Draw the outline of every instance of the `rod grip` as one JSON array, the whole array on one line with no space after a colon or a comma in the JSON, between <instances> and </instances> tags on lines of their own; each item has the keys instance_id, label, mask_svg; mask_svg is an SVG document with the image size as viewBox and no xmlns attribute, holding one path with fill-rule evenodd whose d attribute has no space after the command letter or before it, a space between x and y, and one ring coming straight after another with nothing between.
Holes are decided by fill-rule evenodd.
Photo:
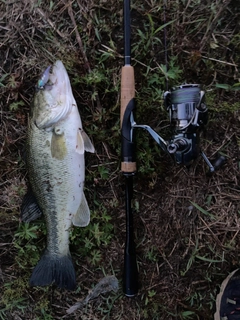
<instances>
[{"instance_id":1,"label":"rod grip","mask_svg":"<svg viewBox=\"0 0 240 320\"><path fill-rule=\"evenodd\" d=\"M122 67L121 82L121 101L120 120L120 124L122 132L122 156L121 169L123 173L136 173L136 165L134 152L135 152L134 144L132 140L131 133L132 133L131 120L130 116L134 108L135 89L135 85L134 68L130 65L126 65Z\"/></svg>"},{"instance_id":2,"label":"rod grip","mask_svg":"<svg viewBox=\"0 0 240 320\"><path fill-rule=\"evenodd\" d=\"M121 122L120 124L122 129L122 127L123 119L126 108L129 102L134 98L135 98L135 84L134 69L131 65L127 65L122 67L121 82L121 112L120 117Z\"/></svg>"}]
</instances>

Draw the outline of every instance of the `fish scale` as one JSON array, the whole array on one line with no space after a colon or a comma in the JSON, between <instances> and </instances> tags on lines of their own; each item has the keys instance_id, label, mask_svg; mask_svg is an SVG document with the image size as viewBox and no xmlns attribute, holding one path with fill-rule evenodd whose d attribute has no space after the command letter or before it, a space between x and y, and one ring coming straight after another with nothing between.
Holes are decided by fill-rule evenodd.
<instances>
[{"instance_id":1,"label":"fish scale","mask_svg":"<svg viewBox=\"0 0 240 320\"><path fill-rule=\"evenodd\" d=\"M48 247L48 251L57 254L62 255L69 251L68 246L69 229L72 224L71 219L66 219L66 210L67 198L73 194L71 189L72 183L62 183L58 185L59 178L63 179L63 173L64 175L65 182L74 180L74 172L70 173L68 166L70 154L62 160L57 161L51 157L51 153L50 146L46 149L46 142L51 138L52 132L49 132L38 130L33 123L29 138L29 145L38 145L38 148L34 149L30 149L31 151L28 158L30 183L35 194L39 205L43 213L46 218L47 228L49 230L47 238ZM35 163L31 162L35 159ZM62 239L66 239L65 243Z\"/></svg>"}]
</instances>

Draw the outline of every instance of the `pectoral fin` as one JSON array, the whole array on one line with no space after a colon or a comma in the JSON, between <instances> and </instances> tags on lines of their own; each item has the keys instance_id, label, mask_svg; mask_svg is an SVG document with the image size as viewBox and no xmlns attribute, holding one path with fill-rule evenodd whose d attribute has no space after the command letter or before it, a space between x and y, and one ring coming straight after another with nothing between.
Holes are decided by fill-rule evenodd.
<instances>
[{"instance_id":1,"label":"pectoral fin","mask_svg":"<svg viewBox=\"0 0 240 320\"><path fill-rule=\"evenodd\" d=\"M84 133L86 132L82 130L81 132L82 138L84 142L84 150L88 152L94 153L95 151L94 147L90 139L86 133Z\"/></svg>"},{"instance_id":2,"label":"pectoral fin","mask_svg":"<svg viewBox=\"0 0 240 320\"><path fill-rule=\"evenodd\" d=\"M79 130L78 129L77 136L77 140L76 149L77 153L82 154L84 154L84 142L81 131Z\"/></svg>"},{"instance_id":3,"label":"pectoral fin","mask_svg":"<svg viewBox=\"0 0 240 320\"><path fill-rule=\"evenodd\" d=\"M72 221L74 226L84 227L88 225L90 221L90 212L87 201L83 192L82 199L82 200L78 209L75 215L74 216Z\"/></svg>"},{"instance_id":4,"label":"pectoral fin","mask_svg":"<svg viewBox=\"0 0 240 320\"><path fill-rule=\"evenodd\" d=\"M26 222L27 223L34 220L38 218L42 215L42 212L38 205L35 197L31 189L29 189L27 193L23 198L22 205L21 204L20 218L22 222Z\"/></svg>"}]
</instances>

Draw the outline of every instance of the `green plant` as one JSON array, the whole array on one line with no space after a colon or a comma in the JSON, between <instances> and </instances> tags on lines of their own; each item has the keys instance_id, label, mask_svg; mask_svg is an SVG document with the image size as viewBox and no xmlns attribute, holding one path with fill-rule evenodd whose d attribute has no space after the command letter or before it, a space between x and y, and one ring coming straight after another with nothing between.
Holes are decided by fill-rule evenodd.
<instances>
[{"instance_id":1,"label":"green plant","mask_svg":"<svg viewBox=\"0 0 240 320\"><path fill-rule=\"evenodd\" d=\"M15 235L15 239L20 241L23 240L27 240L36 239L37 237L37 232L40 226L27 223L23 223L19 224L19 227Z\"/></svg>"},{"instance_id":2,"label":"green plant","mask_svg":"<svg viewBox=\"0 0 240 320\"><path fill-rule=\"evenodd\" d=\"M100 175L100 178L104 180L107 180L109 177L109 169L102 165L103 166L98 166L98 171Z\"/></svg>"},{"instance_id":3,"label":"green plant","mask_svg":"<svg viewBox=\"0 0 240 320\"><path fill-rule=\"evenodd\" d=\"M17 111L20 109L18 108L25 105L24 101L16 101L18 102L14 102L9 105L9 110L12 111Z\"/></svg>"},{"instance_id":4,"label":"green plant","mask_svg":"<svg viewBox=\"0 0 240 320\"><path fill-rule=\"evenodd\" d=\"M102 257L100 248L107 246L109 244L113 234L112 235L113 226L112 221L111 223L112 218L108 213L107 209L99 204L96 209L92 212L91 217L91 223L85 228L74 228L70 235L70 241L73 246L77 246L78 250L76 251L81 255L88 258L89 262L94 265L97 265L100 261Z\"/></svg>"},{"instance_id":5,"label":"green plant","mask_svg":"<svg viewBox=\"0 0 240 320\"><path fill-rule=\"evenodd\" d=\"M19 278L11 282L5 283L4 286L1 299L0 302L0 319L7 319L6 315L14 310L18 310L22 312L24 311L24 310L27 306L27 301L26 297L24 297L23 293L25 292L26 284L26 280L21 278Z\"/></svg>"},{"instance_id":6,"label":"green plant","mask_svg":"<svg viewBox=\"0 0 240 320\"><path fill-rule=\"evenodd\" d=\"M40 235L46 234L46 227L44 221L39 220L32 223L20 223L16 232L14 236L14 246L17 250L17 254L15 259L19 266L23 269L30 265L35 265L39 259L39 242L37 246L35 241L38 241Z\"/></svg>"},{"instance_id":7,"label":"green plant","mask_svg":"<svg viewBox=\"0 0 240 320\"><path fill-rule=\"evenodd\" d=\"M185 276L186 274L190 269L196 258L196 255L199 250L199 244L197 239L196 242L196 243L194 248L189 258L188 259L188 260L185 270L181 270L180 272L181 276Z\"/></svg>"},{"instance_id":8,"label":"green plant","mask_svg":"<svg viewBox=\"0 0 240 320\"><path fill-rule=\"evenodd\" d=\"M9 74L5 73L7 74L2 75L2 77L0 79L0 87L5 87L4 83L4 79L5 80L8 75L9 77Z\"/></svg>"},{"instance_id":9,"label":"green plant","mask_svg":"<svg viewBox=\"0 0 240 320\"><path fill-rule=\"evenodd\" d=\"M118 300L122 297L118 294L114 294L114 293L107 297L102 296L102 301L98 307L99 308L97 308L101 315L103 320L106 319L110 319L112 312L112 308L113 310L115 303L116 305L117 300ZM120 320L121 318L121 314L120 314L118 319Z\"/></svg>"},{"instance_id":10,"label":"green plant","mask_svg":"<svg viewBox=\"0 0 240 320\"><path fill-rule=\"evenodd\" d=\"M179 316L180 316L182 320L191 320L196 319L196 313L193 311L184 311L180 313Z\"/></svg>"},{"instance_id":11,"label":"green plant","mask_svg":"<svg viewBox=\"0 0 240 320\"><path fill-rule=\"evenodd\" d=\"M149 290L145 299L145 306L147 306L155 295L156 295L156 291L154 290Z\"/></svg>"},{"instance_id":12,"label":"green plant","mask_svg":"<svg viewBox=\"0 0 240 320\"><path fill-rule=\"evenodd\" d=\"M36 320L52 320L54 319L51 314L51 305L49 299L46 297L42 297L42 299L36 304L34 309L35 313L37 316Z\"/></svg>"},{"instance_id":13,"label":"green plant","mask_svg":"<svg viewBox=\"0 0 240 320\"><path fill-rule=\"evenodd\" d=\"M206 216L209 217L214 220L215 219L216 219L214 215L209 212L201 207L197 204L191 201L190 201L193 206Z\"/></svg>"},{"instance_id":14,"label":"green plant","mask_svg":"<svg viewBox=\"0 0 240 320\"><path fill-rule=\"evenodd\" d=\"M13 299L8 301L4 301L0 301L0 319L3 320L7 319L9 314L9 312L11 312L14 310L18 310L22 312L23 314L25 307L26 309L26 298L21 298L17 299ZM2 302L3 302L3 305L1 307Z\"/></svg>"},{"instance_id":15,"label":"green plant","mask_svg":"<svg viewBox=\"0 0 240 320\"><path fill-rule=\"evenodd\" d=\"M224 84L216 84L216 88L219 88L224 89L228 91L236 91L240 90L240 82L235 83L234 85Z\"/></svg>"},{"instance_id":16,"label":"green plant","mask_svg":"<svg viewBox=\"0 0 240 320\"><path fill-rule=\"evenodd\" d=\"M156 262L158 259L158 251L156 247L152 247L146 252L145 256L147 260L148 259L149 261Z\"/></svg>"}]
</instances>

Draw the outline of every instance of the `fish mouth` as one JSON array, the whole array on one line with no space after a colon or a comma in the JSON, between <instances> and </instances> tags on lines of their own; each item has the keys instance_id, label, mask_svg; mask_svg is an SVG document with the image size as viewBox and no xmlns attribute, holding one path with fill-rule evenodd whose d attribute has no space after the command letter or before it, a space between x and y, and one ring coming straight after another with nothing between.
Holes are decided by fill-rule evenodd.
<instances>
[{"instance_id":1,"label":"fish mouth","mask_svg":"<svg viewBox=\"0 0 240 320\"><path fill-rule=\"evenodd\" d=\"M60 92L64 92L63 90L69 89L70 85L68 75L66 70L63 64L60 60L57 60L54 64L47 67L38 81L36 86L37 90L44 90L49 91L53 89L53 87L61 87L58 89L62 91Z\"/></svg>"},{"instance_id":2,"label":"fish mouth","mask_svg":"<svg viewBox=\"0 0 240 320\"><path fill-rule=\"evenodd\" d=\"M56 84L58 83L56 82L66 82L66 78L68 81L68 75L66 70L63 64L60 60L57 60L52 66L52 72L50 74L49 79L51 83Z\"/></svg>"}]
</instances>

